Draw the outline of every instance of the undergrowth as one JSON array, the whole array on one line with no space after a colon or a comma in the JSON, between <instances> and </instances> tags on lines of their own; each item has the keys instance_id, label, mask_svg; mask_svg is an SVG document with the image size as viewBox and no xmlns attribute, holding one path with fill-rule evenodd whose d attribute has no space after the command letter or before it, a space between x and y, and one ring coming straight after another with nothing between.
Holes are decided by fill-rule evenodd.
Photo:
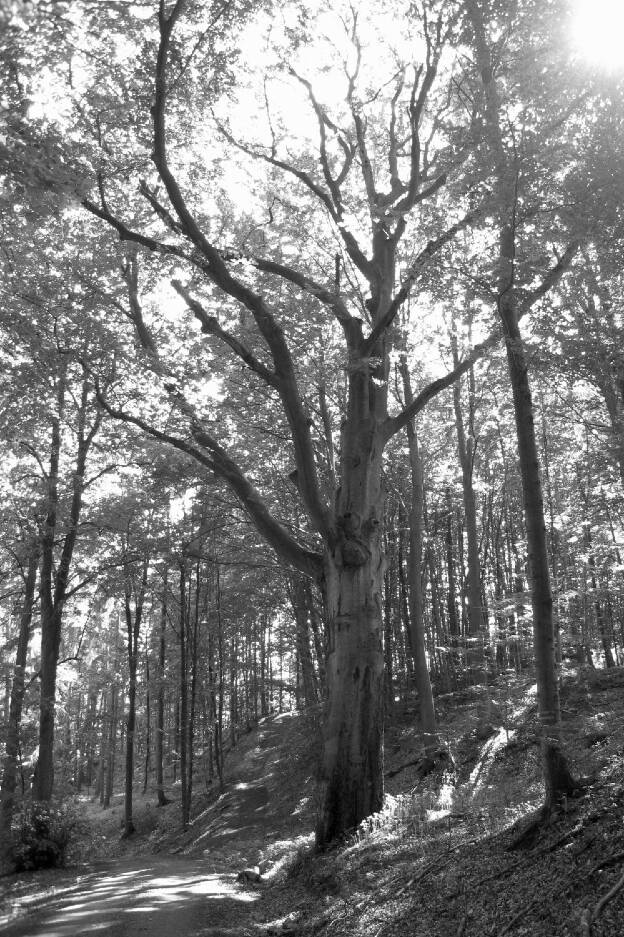
<instances>
[{"instance_id":1,"label":"undergrowth","mask_svg":"<svg viewBox=\"0 0 624 937\"><path fill-rule=\"evenodd\" d=\"M11 841L8 852L8 861L16 872L29 871L48 868L61 868L74 858L82 834L86 832L84 818L74 804L61 804L57 805L41 802L33 802L24 805L14 819Z\"/></svg>"}]
</instances>

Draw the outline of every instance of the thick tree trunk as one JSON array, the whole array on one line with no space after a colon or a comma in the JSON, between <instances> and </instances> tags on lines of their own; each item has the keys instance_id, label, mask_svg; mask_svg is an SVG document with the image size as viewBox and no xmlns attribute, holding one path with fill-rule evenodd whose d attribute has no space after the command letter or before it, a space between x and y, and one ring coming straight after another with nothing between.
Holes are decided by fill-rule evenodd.
<instances>
[{"instance_id":1,"label":"thick tree trunk","mask_svg":"<svg viewBox=\"0 0 624 937\"><path fill-rule=\"evenodd\" d=\"M324 751L324 766L327 782L324 809L317 833L319 846L327 846L348 831L354 829L367 816L380 810L383 802L383 663L381 609L383 575L380 550L374 550L367 563L358 567L338 566L328 558L326 580L327 611L330 639L328 666L329 706L325 728Z\"/></svg>"},{"instance_id":2,"label":"thick tree trunk","mask_svg":"<svg viewBox=\"0 0 624 937\"><path fill-rule=\"evenodd\" d=\"M327 781L324 809L317 830L317 843L323 848L359 825L364 818L381 809L383 800L383 657L382 600L384 569L381 524L384 503L381 466L382 446L370 421L364 418L359 422L352 420L348 432L343 432L342 485L338 493L337 522L340 535L334 549L326 551L324 584L329 641L327 673L329 699L324 741L324 771ZM365 394L368 402L368 375L356 375L353 380ZM359 398L357 391L351 398L352 406Z\"/></svg>"},{"instance_id":3,"label":"thick tree trunk","mask_svg":"<svg viewBox=\"0 0 624 937\"><path fill-rule=\"evenodd\" d=\"M25 688L25 672L28 648L30 638L39 553L38 541L35 541L30 550L25 580L17 650L12 681L6 735L6 745L2 779L2 786L0 790L0 844L8 844L14 807L14 798L16 790L21 720Z\"/></svg>"}]
</instances>

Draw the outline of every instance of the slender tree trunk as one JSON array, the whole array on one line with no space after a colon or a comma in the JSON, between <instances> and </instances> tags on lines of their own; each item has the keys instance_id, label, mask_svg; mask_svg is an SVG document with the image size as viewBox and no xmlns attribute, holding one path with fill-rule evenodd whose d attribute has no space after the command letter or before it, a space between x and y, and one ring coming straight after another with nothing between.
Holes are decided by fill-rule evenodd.
<instances>
[{"instance_id":1,"label":"slender tree trunk","mask_svg":"<svg viewBox=\"0 0 624 937\"><path fill-rule=\"evenodd\" d=\"M461 400L461 385L459 381L453 386L453 397L459 459L461 468L464 517L466 540L468 617L468 632L471 637L483 631L486 621L485 611L483 607L476 504L473 483L474 437L471 426L468 428L472 431L466 436ZM456 336L452 335L454 362L456 366L459 362Z\"/></svg>"},{"instance_id":2,"label":"slender tree trunk","mask_svg":"<svg viewBox=\"0 0 624 937\"><path fill-rule=\"evenodd\" d=\"M202 598L201 565L199 560L196 565L195 596L193 623L191 638L190 706L189 717L188 762L188 800L189 822L192 802L195 744L194 746L198 673L199 651L200 603Z\"/></svg>"},{"instance_id":3,"label":"slender tree trunk","mask_svg":"<svg viewBox=\"0 0 624 937\"><path fill-rule=\"evenodd\" d=\"M309 611L310 624L318 674L319 697L325 698L327 694L326 665L325 627L312 584L309 580L304 580L304 590L306 594L306 604Z\"/></svg>"},{"instance_id":4,"label":"slender tree trunk","mask_svg":"<svg viewBox=\"0 0 624 937\"><path fill-rule=\"evenodd\" d=\"M145 660L145 682L146 688L145 705L146 717L145 715L146 727L145 744L146 748L145 752L144 773L143 794L144 796L147 790L150 770L151 752L151 704L150 681L149 650L146 647Z\"/></svg>"},{"instance_id":5,"label":"slender tree trunk","mask_svg":"<svg viewBox=\"0 0 624 937\"><path fill-rule=\"evenodd\" d=\"M164 746L165 724L165 677L166 643L167 597L167 570L165 570L160 620L160 626L158 644L159 649L158 660L157 720L155 744L155 764L157 795L157 801L160 808L169 802L164 793Z\"/></svg>"},{"instance_id":6,"label":"slender tree trunk","mask_svg":"<svg viewBox=\"0 0 624 937\"><path fill-rule=\"evenodd\" d=\"M54 732L57 668L61 638L62 616L67 595L71 564L77 537L82 504L87 455L101 423L101 412L97 414L91 427L87 432L86 421L89 399L89 384L83 380L77 423L77 448L75 465L72 477L72 494L68 521L59 559L55 563L55 543L57 532L59 501L58 489L61 446L61 423L65 408L66 376L63 372L59 379L57 398L58 415L52 419L50 463L47 481L47 504L41 539L41 564L40 585L42 638L41 643L41 667L39 751L34 790L35 799L46 802L51 799L54 782Z\"/></svg>"},{"instance_id":7,"label":"slender tree trunk","mask_svg":"<svg viewBox=\"0 0 624 937\"><path fill-rule=\"evenodd\" d=\"M217 719L215 729L215 755L217 771L221 789L223 788L223 731L225 696L225 646L221 608L221 592L220 571L218 561L215 565L215 592L217 635L218 663ZM270 648L270 634L268 642Z\"/></svg>"},{"instance_id":8,"label":"slender tree trunk","mask_svg":"<svg viewBox=\"0 0 624 937\"><path fill-rule=\"evenodd\" d=\"M559 694L556 667L552 593L550 586L549 563L541 481L527 362L514 308L509 302L500 301L501 313L506 329L506 344L508 365L513 394L519 458L522 481L531 588L535 657L537 675L539 716L543 726L542 744L546 789L546 807L549 808L574 792L576 786L561 750L558 727L560 720Z\"/></svg>"},{"instance_id":9,"label":"slender tree trunk","mask_svg":"<svg viewBox=\"0 0 624 937\"><path fill-rule=\"evenodd\" d=\"M493 160L498 183L499 239L497 295L498 312L503 325L509 376L512 390L528 549L539 716L542 724L542 750L545 785L545 812L577 789L560 745L559 731L560 714L555 652L552 597L541 479L527 358L518 322L518 308L515 287L515 218L517 167L507 157L500 125L501 107L482 13L479 0L466 0L466 7L472 23L477 64L483 82L486 137Z\"/></svg>"},{"instance_id":10,"label":"slender tree trunk","mask_svg":"<svg viewBox=\"0 0 624 937\"><path fill-rule=\"evenodd\" d=\"M107 761L106 780L103 803L102 805L105 809L109 807L113 796L115 776L117 731L117 685L114 681L111 690L110 718Z\"/></svg>"},{"instance_id":11,"label":"slender tree trunk","mask_svg":"<svg viewBox=\"0 0 624 937\"><path fill-rule=\"evenodd\" d=\"M453 530L453 514L450 488L446 489L446 495L447 507L446 511L445 532L447 576L447 606L449 629L452 643L456 646L459 642L460 628L457 604L457 596Z\"/></svg>"},{"instance_id":12,"label":"slender tree trunk","mask_svg":"<svg viewBox=\"0 0 624 937\"><path fill-rule=\"evenodd\" d=\"M423 562L424 522L424 472L418 439L413 421L409 421L406 429L410 459L411 499L409 510L409 548L408 561L410 644L414 665L414 671L419 698L420 716L426 755L431 754L439 745L436 714L426 649L426 637L424 617ZM413 397L406 360L401 361L401 373L406 404L410 405Z\"/></svg>"},{"instance_id":13,"label":"slender tree trunk","mask_svg":"<svg viewBox=\"0 0 624 937\"><path fill-rule=\"evenodd\" d=\"M129 678L128 689L128 706L126 726L125 802L124 823L124 837L130 837L135 831L133 816L134 748L136 723L137 674L139 654L138 646L149 566L149 560L145 558L142 564L142 571L140 583L137 587L133 580L131 571L127 568L125 578L125 612L127 635L128 667ZM131 608L134 595L134 616Z\"/></svg>"},{"instance_id":14,"label":"slender tree trunk","mask_svg":"<svg viewBox=\"0 0 624 937\"><path fill-rule=\"evenodd\" d=\"M12 682L6 734L6 746L0 795L0 844L8 844L14 808L14 799L16 790L21 721L25 688L25 671L31 630L39 553L38 539L34 539L30 548L24 586L17 650Z\"/></svg>"},{"instance_id":15,"label":"slender tree trunk","mask_svg":"<svg viewBox=\"0 0 624 937\"><path fill-rule=\"evenodd\" d=\"M296 646L301 669L304 703L306 707L318 703L318 684L314 668L310 644L310 612L308 604L309 593L305 581L301 575L295 575L289 578L289 593L295 621L296 635Z\"/></svg>"},{"instance_id":16,"label":"slender tree trunk","mask_svg":"<svg viewBox=\"0 0 624 937\"><path fill-rule=\"evenodd\" d=\"M54 547L57 523L59 467L61 444L61 420L64 408L65 392L65 374L59 380L57 395L58 413L52 420L50 463L47 482L47 509L41 537L42 560L40 582L41 616L41 672L40 695L39 752L35 775L34 796L36 800L46 801L51 798L54 780L54 767L53 748L57 666L61 635L61 605L55 604L54 573Z\"/></svg>"},{"instance_id":17,"label":"slender tree trunk","mask_svg":"<svg viewBox=\"0 0 624 937\"><path fill-rule=\"evenodd\" d=\"M188 787L188 683L187 656L188 616L185 562L183 558L180 563L179 589L180 593L179 647L180 665L180 750L180 769L182 828L186 830L189 820Z\"/></svg>"},{"instance_id":18,"label":"slender tree trunk","mask_svg":"<svg viewBox=\"0 0 624 937\"><path fill-rule=\"evenodd\" d=\"M386 532L384 543L387 560L384 578L383 627L384 663L384 708L386 716L390 717L394 704L393 643L393 618L396 612L395 586L398 582L396 536L393 529L396 524L396 517L393 513L388 519L388 525L392 533Z\"/></svg>"}]
</instances>

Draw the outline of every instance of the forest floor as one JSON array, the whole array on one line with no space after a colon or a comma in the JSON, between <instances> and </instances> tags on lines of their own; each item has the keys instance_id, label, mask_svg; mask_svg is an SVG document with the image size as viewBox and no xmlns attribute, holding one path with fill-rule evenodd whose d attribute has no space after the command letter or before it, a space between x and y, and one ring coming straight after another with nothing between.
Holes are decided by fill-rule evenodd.
<instances>
[{"instance_id":1,"label":"forest floor","mask_svg":"<svg viewBox=\"0 0 624 937\"><path fill-rule=\"evenodd\" d=\"M158 810L153 793L135 798L136 835L124 841L119 837L123 810L120 800L107 812L86 798L79 804L86 830L77 867L5 878L0 884L0 933L14 936L78 934L96 928L102 936L148 933L157 937L156 908L163 934L328 937L523 937L620 937L624 932L624 670L567 672L561 689L565 740L574 775L584 781L584 791L545 827L517 842L542 802L535 687L531 677L501 679L489 687L472 687L438 699L439 723L455 764L423 779L418 774L416 713L407 706L394 713L386 732L386 807L340 848L320 856L313 853L313 828L320 795L314 775L319 753L317 720L311 715L284 715L265 720L229 753L224 790L197 790L192 824L185 833L179 833L179 796L170 789L171 805ZM103 927L104 918L88 926L81 895L102 896L107 915L113 892L126 911L126 929Z\"/></svg>"}]
</instances>

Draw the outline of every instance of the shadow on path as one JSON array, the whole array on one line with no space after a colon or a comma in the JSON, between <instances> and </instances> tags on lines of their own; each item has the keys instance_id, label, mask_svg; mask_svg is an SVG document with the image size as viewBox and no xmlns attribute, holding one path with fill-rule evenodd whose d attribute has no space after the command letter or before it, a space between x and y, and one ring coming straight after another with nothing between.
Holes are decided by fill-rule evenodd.
<instances>
[{"instance_id":1,"label":"shadow on path","mask_svg":"<svg viewBox=\"0 0 624 937\"><path fill-rule=\"evenodd\" d=\"M252 931L252 910L258 896L237 886L235 874L211 874L203 859L173 856L148 857L113 860L101 863L76 886L50 902L43 909L0 929L0 934L12 937L77 937L86 933L102 937L139 937L144 934L151 937L239 937Z\"/></svg>"}]
</instances>

